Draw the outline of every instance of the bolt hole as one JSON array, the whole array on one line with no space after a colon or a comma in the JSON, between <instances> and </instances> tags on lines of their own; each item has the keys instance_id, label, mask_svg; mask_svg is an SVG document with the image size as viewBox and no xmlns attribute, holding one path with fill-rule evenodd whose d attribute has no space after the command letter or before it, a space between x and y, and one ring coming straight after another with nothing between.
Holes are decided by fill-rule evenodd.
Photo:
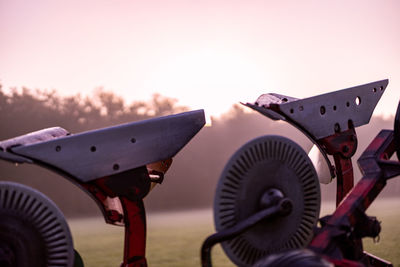
<instances>
[{"instance_id":1,"label":"bolt hole","mask_svg":"<svg viewBox=\"0 0 400 267\"><path fill-rule=\"evenodd\" d=\"M322 106L321 105L320 110L321 115L324 115L326 112L326 110L324 106Z\"/></svg>"},{"instance_id":2,"label":"bolt hole","mask_svg":"<svg viewBox=\"0 0 400 267\"><path fill-rule=\"evenodd\" d=\"M131 138L130 142L131 140L131 143L135 143L136 141L136 139L135 138Z\"/></svg>"},{"instance_id":3,"label":"bolt hole","mask_svg":"<svg viewBox=\"0 0 400 267\"><path fill-rule=\"evenodd\" d=\"M349 107L350 105L350 103L348 102L346 102L346 107Z\"/></svg>"},{"instance_id":4,"label":"bolt hole","mask_svg":"<svg viewBox=\"0 0 400 267\"><path fill-rule=\"evenodd\" d=\"M383 86L380 86L380 90L383 91Z\"/></svg>"},{"instance_id":5,"label":"bolt hole","mask_svg":"<svg viewBox=\"0 0 400 267\"><path fill-rule=\"evenodd\" d=\"M377 88L373 88L373 91L374 93L377 92Z\"/></svg>"},{"instance_id":6,"label":"bolt hole","mask_svg":"<svg viewBox=\"0 0 400 267\"><path fill-rule=\"evenodd\" d=\"M336 133L340 132L340 127L339 123L335 123L334 128L334 130Z\"/></svg>"},{"instance_id":7,"label":"bolt hole","mask_svg":"<svg viewBox=\"0 0 400 267\"><path fill-rule=\"evenodd\" d=\"M288 99L287 98L283 98L282 101L283 102L288 102Z\"/></svg>"},{"instance_id":8,"label":"bolt hole","mask_svg":"<svg viewBox=\"0 0 400 267\"><path fill-rule=\"evenodd\" d=\"M119 170L120 166L118 164L114 164L113 166L113 170L116 170L114 171Z\"/></svg>"},{"instance_id":9,"label":"bolt hole","mask_svg":"<svg viewBox=\"0 0 400 267\"><path fill-rule=\"evenodd\" d=\"M361 104L361 99L358 95L355 99L355 103L357 106Z\"/></svg>"},{"instance_id":10,"label":"bolt hole","mask_svg":"<svg viewBox=\"0 0 400 267\"><path fill-rule=\"evenodd\" d=\"M348 127L349 129L353 129L354 127L353 121L350 119L348 121Z\"/></svg>"},{"instance_id":11,"label":"bolt hole","mask_svg":"<svg viewBox=\"0 0 400 267\"><path fill-rule=\"evenodd\" d=\"M96 146L92 146L90 149L91 152L95 152L97 150Z\"/></svg>"},{"instance_id":12,"label":"bolt hole","mask_svg":"<svg viewBox=\"0 0 400 267\"><path fill-rule=\"evenodd\" d=\"M60 152L61 150L61 146L56 146L55 150L56 152Z\"/></svg>"},{"instance_id":13,"label":"bolt hole","mask_svg":"<svg viewBox=\"0 0 400 267\"><path fill-rule=\"evenodd\" d=\"M336 104L334 107L333 105L333 110L336 111L337 109Z\"/></svg>"},{"instance_id":14,"label":"bolt hole","mask_svg":"<svg viewBox=\"0 0 400 267\"><path fill-rule=\"evenodd\" d=\"M292 109L290 109L290 113L293 114L294 112L294 110Z\"/></svg>"}]
</instances>

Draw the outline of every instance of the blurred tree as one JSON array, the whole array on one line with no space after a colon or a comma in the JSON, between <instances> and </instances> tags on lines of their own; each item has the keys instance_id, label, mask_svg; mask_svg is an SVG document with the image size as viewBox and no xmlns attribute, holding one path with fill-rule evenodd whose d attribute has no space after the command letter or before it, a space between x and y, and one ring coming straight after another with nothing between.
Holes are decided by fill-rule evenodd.
<instances>
[{"instance_id":1,"label":"blurred tree","mask_svg":"<svg viewBox=\"0 0 400 267\"><path fill-rule=\"evenodd\" d=\"M25 88L19 90L12 88L9 93L5 93L0 84L0 141L34 131L49 127L60 126L73 133L115 125L128 122L146 119L151 117L176 113L188 109L178 105L176 100L154 94L154 99L148 103L141 101L126 105L124 99L111 92L98 88L92 97L83 97L79 94L72 96L62 97L56 94L56 91L32 90ZM64 179L60 178L53 178L58 175L38 167L26 164L16 167L6 162L0 161L0 180L12 180L29 185L43 192L53 199L67 215L78 215L98 213L98 210L90 199L72 184Z\"/></svg>"},{"instance_id":2,"label":"blurred tree","mask_svg":"<svg viewBox=\"0 0 400 267\"><path fill-rule=\"evenodd\" d=\"M286 123L273 121L240 105L233 105L230 111L218 118L212 117L212 127L203 128L186 147L176 156L163 184L155 188L145 199L146 205L150 210L164 210L190 208L211 207L217 182L226 162L238 148L255 137L270 134L282 135L291 139L299 144L308 152L312 144L306 137L293 127ZM123 98L101 88L97 89L92 96L84 96L79 95L64 97L59 96L55 91L31 90L24 88L20 90L12 89L9 93L5 93L0 84L0 141L47 127L60 126L73 133L134 121L186 111L189 108L178 105L178 100L157 94L148 102L136 101L127 105ZM51 172L37 166L25 164L16 167L0 160L0 180L11 180L23 183L38 189L54 200L68 216L86 216L100 213L93 201L84 193L68 181ZM358 129L359 148L353 162L357 180L361 177L356 164L359 155L382 128L393 129L393 118L372 117L371 123ZM383 194L387 196L399 195L400 187L400 179L391 179ZM321 185L323 199L330 200L335 199L335 181L328 185Z\"/></svg>"}]
</instances>

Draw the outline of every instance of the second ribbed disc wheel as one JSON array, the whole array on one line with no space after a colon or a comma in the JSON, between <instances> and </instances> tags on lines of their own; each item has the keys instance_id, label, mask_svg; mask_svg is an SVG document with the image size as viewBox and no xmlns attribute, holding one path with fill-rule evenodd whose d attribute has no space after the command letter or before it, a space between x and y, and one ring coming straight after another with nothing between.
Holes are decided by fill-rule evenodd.
<instances>
[{"instance_id":1,"label":"second ribbed disc wheel","mask_svg":"<svg viewBox=\"0 0 400 267\"><path fill-rule=\"evenodd\" d=\"M12 182L0 181L0 266L9 267L30 267L36 266L59 267L70 267L74 266L74 253L72 236L66 221L62 213L54 203L46 196L40 192L34 189L24 185Z\"/></svg>"},{"instance_id":2,"label":"second ribbed disc wheel","mask_svg":"<svg viewBox=\"0 0 400 267\"><path fill-rule=\"evenodd\" d=\"M247 143L238 150L230 159L223 171L218 184L214 202L214 218L217 232L229 229L262 209L260 202L262 196L270 189L276 189L293 202L293 210L289 215L276 217L264 220L245 232L228 241L222 242L222 247L229 258L236 264L240 266L251 266L259 259L271 254L287 250L305 247L312 239L314 227L318 221L320 208L320 189L317 174L309 158L302 148L292 141L281 136L262 136Z\"/></svg>"}]
</instances>

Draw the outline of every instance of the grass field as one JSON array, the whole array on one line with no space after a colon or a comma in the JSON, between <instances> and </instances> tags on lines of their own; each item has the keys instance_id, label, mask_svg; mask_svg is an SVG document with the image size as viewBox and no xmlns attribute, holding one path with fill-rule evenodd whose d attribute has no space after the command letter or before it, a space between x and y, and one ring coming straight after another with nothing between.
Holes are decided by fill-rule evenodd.
<instances>
[{"instance_id":1,"label":"grass field","mask_svg":"<svg viewBox=\"0 0 400 267\"><path fill-rule=\"evenodd\" d=\"M148 228L147 255L149 266L200 266L200 258L199 253L201 245L205 238L214 231L211 210L202 210L198 211L148 214ZM73 234L75 246L83 258L86 266L106 267L117 266L121 263L123 246L123 228L105 224L103 218L89 218L68 220ZM377 216L382 223L382 230L379 243L375 243L370 239L365 239L364 243L366 251L390 261L396 266L400 267L400 199L386 199L377 201L366 211L369 216ZM220 247L216 245L212 252L214 266L233 266ZM331 213L335 207L330 203L325 203L322 207L321 215Z\"/></svg>"}]
</instances>

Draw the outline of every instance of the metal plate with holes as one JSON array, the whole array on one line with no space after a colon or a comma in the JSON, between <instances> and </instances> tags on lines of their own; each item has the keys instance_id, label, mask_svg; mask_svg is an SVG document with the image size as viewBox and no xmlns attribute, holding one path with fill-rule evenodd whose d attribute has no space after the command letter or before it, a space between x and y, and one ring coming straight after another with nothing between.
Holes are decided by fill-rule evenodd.
<instances>
[{"instance_id":1,"label":"metal plate with holes","mask_svg":"<svg viewBox=\"0 0 400 267\"><path fill-rule=\"evenodd\" d=\"M29 133L21 136L19 136L6 140L0 142L0 149L5 151L10 148L17 146L31 145L32 144L39 143L66 136L69 134L66 130L60 127L51 127L53 128L48 128Z\"/></svg>"},{"instance_id":2,"label":"metal plate with holes","mask_svg":"<svg viewBox=\"0 0 400 267\"><path fill-rule=\"evenodd\" d=\"M48 141L30 145L16 147L11 149L13 153L30 158L38 162L61 170L84 182L106 176L115 174L141 166L173 157L184 146L190 141L205 124L204 110L197 110L168 116L150 119L82 133L71 135Z\"/></svg>"},{"instance_id":3,"label":"metal plate with holes","mask_svg":"<svg viewBox=\"0 0 400 267\"><path fill-rule=\"evenodd\" d=\"M385 90L388 84L388 79L379 81L350 88L312 97L279 104L279 109L285 116L294 121L308 131L316 140L335 134L335 126L342 131L349 129L349 123L352 123L355 127L363 125L368 123L372 115L374 109Z\"/></svg>"},{"instance_id":4,"label":"metal plate with holes","mask_svg":"<svg viewBox=\"0 0 400 267\"><path fill-rule=\"evenodd\" d=\"M62 213L53 202L41 193L27 186L11 182L0 181L0 260L4 265L0 266L46 266L53 267L57 266L72 267L74 263L74 253L72 237L68 226Z\"/></svg>"},{"instance_id":5,"label":"metal plate with holes","mask_svg":"<svg viewBox=\"0 0 400 267\"><path fill-rule=\"evenodd\" d=\"M259 259L269 254L285 250L304 247L310 242L313 234L313 229L319 217L320 205L320 192L318 178L311 161L301 147L289 139L279 136L263 136L250 141L240 148L231 158L222 172L217 188L214 203L214 215L216 230L220 231L232 227L260 210L260 197L269 189L274 188L279 190L294 203L292 213L285 217L278 217L264 221L242 234L228 241L222 243L223 249L231 260L239 266L251 266Z\"/></svg>"},{"instance_id":6,"label":"metal plate with holes","mask_svg":"<svg viewBox=\"0 0 400 267\"><path fill-rule=\"evenodd\" d=\"M0 159L6 160L15 163L33 163L30 159L23 157L15 155L16 154L9 153L9 149L13 147L20 146L28 145L42 142L62 137L63 136L67 136L69 133L65 129L58 127L54 127L50 128L44 129L6 140L0 142Z\"/></svg>"}]
</instances>

